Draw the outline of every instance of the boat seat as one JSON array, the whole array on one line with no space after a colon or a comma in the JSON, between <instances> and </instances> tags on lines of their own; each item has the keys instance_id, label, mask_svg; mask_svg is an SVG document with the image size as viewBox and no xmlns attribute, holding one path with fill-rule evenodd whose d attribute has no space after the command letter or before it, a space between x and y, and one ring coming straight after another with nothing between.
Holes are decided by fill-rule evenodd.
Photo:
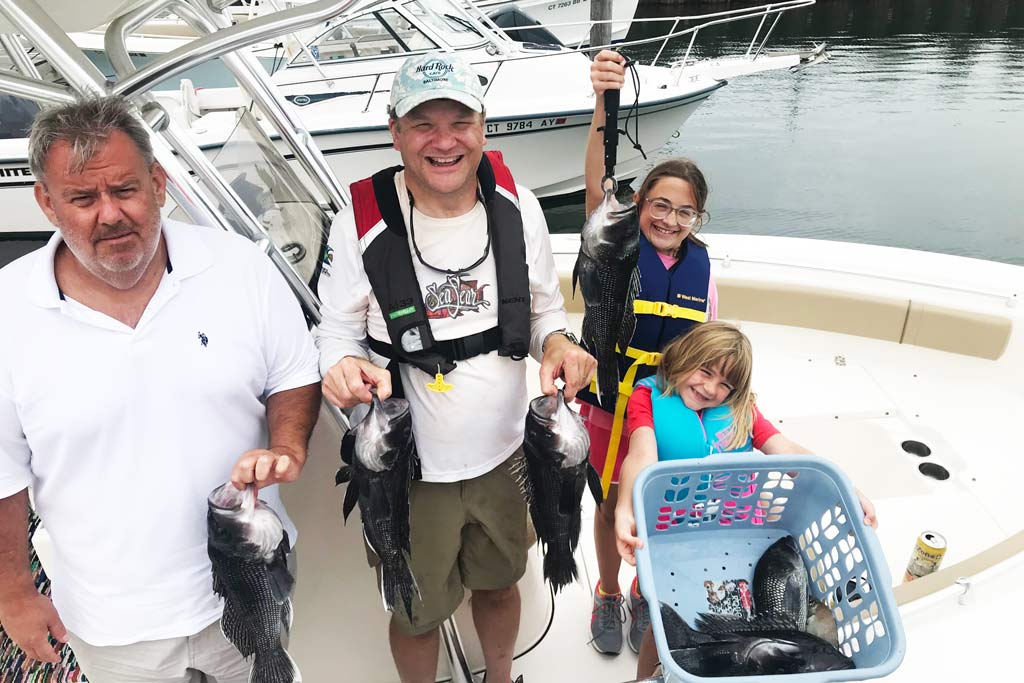
<instances>
[{"instance_id":1,"label":"boat seat","mask_svg":"<svg viewBox=\"0 0 1024 683\"><path fill-rule=\"evenodd\" d=\"M722 278L717 280L719 292L719 316L724 319L760 322L810 328L919 346L992 360L998 359L1006 349L1012 332L1012 323L1008 318L940 306L916 301L829 289L775 283L771 284Z\"/></svg>"},{"instance_id":2,"label":"boat seat","mask_svg":"<svg viewBox=\"0 0 1024 683\"><path fill-rule=\"evenodd\" d=\"M1009 318L945 307L917 301L824 288L752 281L721 277L716 280L719 293L719 318L801 327L919 346L991 360L999 359L1006 349L1012 333L1012 323ZM573 299L571 275L561 277L560 286L568 311L582 314L583 302L579 292Z\"/></svg>"}]
</instances>

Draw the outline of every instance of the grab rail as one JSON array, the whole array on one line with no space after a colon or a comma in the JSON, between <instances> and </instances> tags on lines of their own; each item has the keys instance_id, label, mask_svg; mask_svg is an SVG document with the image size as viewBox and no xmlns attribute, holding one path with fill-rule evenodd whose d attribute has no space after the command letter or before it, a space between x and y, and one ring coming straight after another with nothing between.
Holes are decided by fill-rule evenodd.
<instances>
[{"instance_id":1,"label":"grab rail","mask_svg":"<svg viewBox=\"0 0 1024 683\"><path fill-rule=\"evenodd\" d=\"M311 177L318 180L324 193L337 213L348 203L347 193L299 120L284 106L282 96L250 53L223 53L222 59L239 83L260 106L261 110L270 118L286 144L290 147L296 158ZM113 87L115 93L124 82L138 76L141 71L136 69L126 46L126 38L134 29L159 11L171 9L198 33L206 33L208 38L220 28L211 16L202 12L184 0L152 0L111 22L105 34L105 47L112 65L122 80ZM272 34L277 24L271 22L263 31Z\"/></svg>"},{"instance_id":2,"label":"grab rail","mask_svg":"<svg viewBox=\"0 0 1024 683\"><path fill-rule=\"evenodd\" d=\"M590 53L607 48L619 49L658 42L663 42L649 66L655 66L669 40L689 34L695 36L702 29L713 26L760 18L761 20L745 56L750 56L753 46L757 41L768 17L774 15L775 19L763 38L761 44L752 59L756 59L763 50L782 13L816 4L816 0L785 0L781 2L757 6L696 15L681 15L669 17L634 18L630 24L673 22L670 31L664 35L630 41L623 41L597 46L567 48L567 50ZM579 26L590 28L600 24L622 23L622 19L605 19L542 23L523 28L541 28L548 29L556 27ZM705 20L701 24L677 31L680 22ZM507 39L504 29L496 29L501 31Z\"/></svg>"},{"instance_id":3,"label":"grab rail","mask_svg":"<svg viewBox=\"0 0 1024 683\"><path fill-rule=\"evenodd\" d=\"M318 0L314 2L220 29L216 33L203 36L160 57L113 86L114 94L131 95L148 89L156 84L212 59L243 48L268 37L314 25L340 13L353 4L356 0Z\"/></svg>"}]
</instances>

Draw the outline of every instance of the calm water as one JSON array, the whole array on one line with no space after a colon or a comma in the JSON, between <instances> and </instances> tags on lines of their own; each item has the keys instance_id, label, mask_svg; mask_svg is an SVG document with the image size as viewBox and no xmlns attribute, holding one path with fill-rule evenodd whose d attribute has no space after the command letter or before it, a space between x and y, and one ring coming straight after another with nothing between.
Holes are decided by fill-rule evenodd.
<instances>
[{"instance_id":1,"label":"calm water","mask_svg":"<svg viewBox=\"0 0 1024 683\"><path fill-rule=\"evenodd\" d=\"M715 93L686 123L679 138L656 156L681 155L696 159L709 180L712 220L706 229L713 232L768 234L864 242L936 251L1024 264L1024 0L820 0L816 6L784 15L769 44L774 49L807 49L815 42L827 41L832 60L794 74L784 71L737 78ZM748 22L729 25L698 37L702 57L744 51L756 26ZM584 216L580 199L569 205L545 207L553 231L579 230ZM686 3L686 15L760 3ZM637 15L662 16L679 14L678 9L643 5ZM657 23L641 32L635 24L630 39L667 31ZM682 56L687 44L673 45L672 57Z\"/></svg>"}]
</instances>

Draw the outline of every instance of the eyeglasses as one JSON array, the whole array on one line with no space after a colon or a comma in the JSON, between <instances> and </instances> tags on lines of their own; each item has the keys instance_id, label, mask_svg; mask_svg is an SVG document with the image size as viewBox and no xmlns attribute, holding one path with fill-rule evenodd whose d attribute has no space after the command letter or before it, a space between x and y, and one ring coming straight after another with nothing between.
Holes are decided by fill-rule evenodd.
<instances>
[{"instance_id":1,"label":"eyeglasses","mask_svg":"<svg viewBox=\"0 0 1024 683\"><path fill-rule=\"evenodd\" d=\"M692 228L702 220L703 213L695 210L689 207L682 207L676 208L669 201L659 198L649 199L644 200L649 204L651 216L656 219L663 220L667 218L673 211L676 215L676 221L678 225Z\"/></svg>"}]
</instances>

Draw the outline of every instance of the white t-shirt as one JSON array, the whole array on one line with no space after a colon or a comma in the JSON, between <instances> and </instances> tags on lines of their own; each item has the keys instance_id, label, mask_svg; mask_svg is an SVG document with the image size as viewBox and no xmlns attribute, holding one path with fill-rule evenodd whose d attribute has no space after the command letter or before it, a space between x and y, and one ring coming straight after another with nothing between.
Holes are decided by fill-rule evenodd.
<instances>
[{"instance_id":1,"label":"white t-shirt","mask_svg":"<svg viewBox=\"0 0 1024 683\"><path fill-rule=\"evenodd\" d=\"M53 541L57 565L52 588L53 601L66 627L92 645L115 645L194 634L219 618L222 606L212 590L206 526L207 495L226 480L241 453L267 445L265 401L270 394L319 382L316 353L297 302L269 259L247 240L217 230L164 221L170 266L135 329L70 299L62 298L54 279L53 258L61 239L57 232L47 245L0 270L0 314L5 332L0 337L0 498L32 486L37 510ZM296 530L284 512L276 486L260 494L281 516L293 542Z\"/></svg>"},{"instance_id":2,"label":"white t-shirt","mask_svg":"<svg viewBox=\"0 0 1024 683\"><path fill-rule=\"evenodd\" d=\"M412 366L402 364L402 382L411 406L414 435L425 481L445 482L462 481L484 474L503 462L522 443L527 405L525 365L493 352L461 361L444 379L455 388L441 394L425 387L435 378ZM367 332L376 339L389 340L387 327L364 270L353 210L349 207L337 216L331 229L329 262L319 281L323 320L315 334L323 373L345 356L369 357L383 367L388 360L367 351ZM493 249L481 265L454 277L421 264L412 246L412 230L408 230L414 268L435 340L448 340L480 332L497 326L497 280ZM523 225L531 294L531 355L540 360L542 342L549 332L569 327L544 217L537 198L526 188L517 186ZM474 264L483 253L487 242L486 210L479 201L467 215L439 220L414 210L415 243L427 264L436 268L454 270ZM403 172L395 175L395 183L407 229L411 222Z\"/></svg>"}]
</instances>

